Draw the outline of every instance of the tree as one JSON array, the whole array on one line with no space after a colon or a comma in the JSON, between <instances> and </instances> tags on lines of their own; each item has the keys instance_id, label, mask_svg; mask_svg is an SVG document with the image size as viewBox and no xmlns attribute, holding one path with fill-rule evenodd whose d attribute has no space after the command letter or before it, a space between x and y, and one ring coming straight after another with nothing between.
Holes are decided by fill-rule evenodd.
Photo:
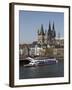
<instances>
[{"instance_id":1,"label":"tree","mask_svg":"<svg viewBox=\"0 0 72 90\"><path fill-rule=\"evenodd\" d=\"M53 57L53 48L46 48L45 51L45 56L52 57Z\"/></svg>"}]
</instances>

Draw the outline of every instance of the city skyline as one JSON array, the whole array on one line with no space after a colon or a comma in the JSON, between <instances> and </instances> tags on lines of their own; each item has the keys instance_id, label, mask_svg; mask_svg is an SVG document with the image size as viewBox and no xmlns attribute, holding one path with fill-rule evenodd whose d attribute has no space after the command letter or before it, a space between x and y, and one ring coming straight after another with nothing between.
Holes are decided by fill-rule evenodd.
<instances>
[{"instance_id":1,"label":"city skyline","mask_svg":"<svg viewBox=\"0 0 72 90\"><path fill-rule=\"evenodd\" d=\"M38 29L42 28L41 27L41 23L42 25L43 23L44 31L47 30L48 32L49 22L51 23L51 29L54 21L55 26L56 36L57 37L58 37L58 33L60 33L60 36L63 37L64 37L64 13L59 12L61 13L57 12L47 12L33 11L28 11L20 10L19 13L19 42L20 44L27 43L28 44L34 42L32 41L37 41L37 35Z\"/></svg>"}]
</instances>

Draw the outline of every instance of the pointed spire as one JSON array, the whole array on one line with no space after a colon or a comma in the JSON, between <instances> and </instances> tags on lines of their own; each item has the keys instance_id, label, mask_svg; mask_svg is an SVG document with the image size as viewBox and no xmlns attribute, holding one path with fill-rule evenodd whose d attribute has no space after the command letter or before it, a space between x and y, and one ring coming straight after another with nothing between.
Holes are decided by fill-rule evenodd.
<instances>
[{"instance_id":1,"label":"pointed spire","mask_svg":"<svg viewBox=\"0 0 72 90\"><path fill-rule=\"evenodd\" d=\"M49 20L49 30L51 30L51 25Z\"/></svg>"},{"instance_id":2,"label":"pointed spire","mask_svg":"<svg viewBox=\"0 0 72 90\"><path fill-rule=\"evenodd\" d=\"M43 24L41 24L41 31L43 31Z\"/></svg>"},{"instance_id":3,"label":"pointed spire","mask_svg":"<svg viewBox=\"0 0 72 90\"><path fill-rule=\"evenodd\" d=\"M55 28L54 24L54 20L53 22L52 31L52 37L55 38L56 36Z\"/></svg>"},{"instance_id":4,"label":"pointed spire","mask_svg":"<svg viewBox=\"0 0 72 90\"><path fill-rule=\"evenodd\" d=\"M44 34L43 23L42 25L41 23L41 30L40 32L43 36Z\"/></svg>"},{"instance_id":5,"label":"pointed spire","mask_svg":"<svg viewBox=\"0 0 72 90\"><path fill-rule=\"evenodd\" d=\"M54 22L53 20L53 25L52 30L55 30Z\"/></svg>"},{"instance_id":6,"label":"pointed spire","mask_svg":"<svg viewBox=\"0 0 72 90\"><path fill-rule=\"evenodd\" d=\"M51 37L51 25L49 20L49 25L48 32L48 36Z\"/></svg>"}]
</instances>

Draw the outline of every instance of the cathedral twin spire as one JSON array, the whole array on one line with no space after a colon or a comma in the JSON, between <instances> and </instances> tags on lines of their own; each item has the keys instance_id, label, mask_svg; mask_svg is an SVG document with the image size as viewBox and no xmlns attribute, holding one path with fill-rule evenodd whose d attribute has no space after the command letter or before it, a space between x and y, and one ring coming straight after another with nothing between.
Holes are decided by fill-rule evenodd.
<instances>
[{"instance_id":1,"label":"cathedral twin spire","mask_svg":"<svg viewBox=\"0 0 72 90\"><path fill-rule=\"evenodd\" d=\"M53 23L52 30L55 30L54 21ZM51 25L49 20L49 30L51 30Z\"/></svg>"},{"instance_id":2,"label":"cathedral twin spire","mask_svg":"<svg viewBox=\"0 0 72 90\"><path fill-rule=\"evenodd\" d=\"M49 24L48 35L51 39L51 37L55 38L56 36L55 28L54 23L53 21L53 25L51 30L51 25L49 21Z\"/></svg>"},{"instance_id":3,"label":"cathedral twin spire","mask_svg":"<svg viewBox=\"0 0 72 90\"><path fill-rule=\"evenodd\" d=\"M53 23L52 30L51 27L50 20L49 23L48 33L47 33L49 37L53 37L51 36L55 37L56 35L55 29L54 22ZM41 24L41 27L40 32L38 29L38 35L45 35L44 31L43 24ZM46 33L46 30L45 31Z\"/></svg>"}]
</instances>

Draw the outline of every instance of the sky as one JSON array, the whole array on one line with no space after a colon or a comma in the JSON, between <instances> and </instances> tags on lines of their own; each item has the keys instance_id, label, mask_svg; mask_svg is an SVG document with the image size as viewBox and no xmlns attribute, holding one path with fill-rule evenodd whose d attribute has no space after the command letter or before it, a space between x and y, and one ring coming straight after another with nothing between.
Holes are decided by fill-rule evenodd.
<instances>
[{"instance_id":1,"label":"sky","mask_svg":"<svg viewBox=\"0 0 72 90\"><path fill-rule=\"evenodd\" d=\"M55 26L56 36L57 38L59 33L60 33L60 37L64 37L64 13L58 12L45 12L41 11L43 12L39 11L28 11L20 10L19 13L19 43L21 44L25 43L28 44L34 42L32 41L37 41L37 35L38 29L40 29L42 23L45 31L46 29L48 32L49 22L50 20L51 26L52 27L54 21Z\"/></svg>"}]
</instances>

